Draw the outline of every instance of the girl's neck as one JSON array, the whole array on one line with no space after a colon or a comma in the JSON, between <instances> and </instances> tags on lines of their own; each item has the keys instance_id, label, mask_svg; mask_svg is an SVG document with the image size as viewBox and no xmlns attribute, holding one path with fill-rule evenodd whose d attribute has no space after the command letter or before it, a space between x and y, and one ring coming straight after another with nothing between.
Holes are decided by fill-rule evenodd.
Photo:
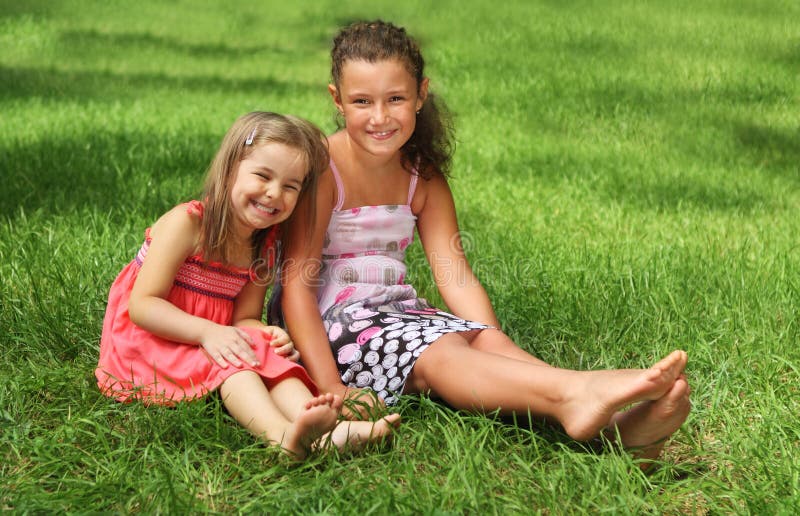
<instances>
[{"instance_id":1,"label":"girl's neck","mask_svg":"<svg viewBox=\"0 0 800 516\"><path fill-rule=\"evenodd\" d=\"M229 248L229 260L231 261L230 265L241 267L247 265L251 261L253 252L253 233L250 231L235 230L231 236L232 238L231 244Z\"/></svg>"},{"instance_id":2,"label":"girl's neck","mask_svg":"<svg viewBox=\"0 0 800 516\"><path fill-rule=\"evenodd\" d=\"M340 132L332 136L330 140L330 149L332 158L342 179L345 192L344 208L379 205L398 205L406 203L410 176L402 167L399 152L391 156L377 156L367 153L356 144L348 139L346 133Z\"/></svg>"}]
</instances>

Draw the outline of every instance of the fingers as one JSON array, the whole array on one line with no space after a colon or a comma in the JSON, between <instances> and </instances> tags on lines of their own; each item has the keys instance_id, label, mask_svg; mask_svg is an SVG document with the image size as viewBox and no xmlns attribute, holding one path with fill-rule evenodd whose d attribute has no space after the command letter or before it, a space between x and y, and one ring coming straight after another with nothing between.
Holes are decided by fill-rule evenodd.
<instances>
[{"instance_id":1,"label":"fingers","mask_svg":"<svg viewBox=\"0 0 800 516\"><path fill-rule=\"evenodd\" d=\"M222 346L215 352L210 355L221 368L227 368L229 364L237 367L241 367L244 361L253 366L260 366L259 362L249 345L245 344L245 347L241 345L237 346Z\"/></svg>"},{"instance_id":2,"label":"fingers","mask_svg":"<svg viewBox=\"0 0 800 516\"><path fill-rule=\"evenodd\" d=\"M270 346L276 354L291 361L297 362L299 359L299 354L289 336L282 328L272 326L264 330L271 335Z\"/></svg>"},{"instance_id":3,"label":"fingers","mask_svg":"<svg viewBox=\"0 0 800 516\"><path fill-rule=\"evenodd\" d=\"M290 360L295 361L299 360L299 353L294 346L293 342L289 341L289 342L279 347L272 349L276 354Z\"/></svg>"},{"instance_id":4,"label":"fingers","mask_svg":"<svg viewBox=\"0 0 800 516\"><path fill-rule=\"evenodd\" d=\"M245 331L241 328L237 327L233 327L236 332L245 342L251 346L255 345L253 341L251 336Z\"/></svg>"},{"instance_id":5,"label":"fingers","mask_svg":"<svg viewBox=\"0 0 800 516\"><path fill-rule=\"evenodd\" d=\"M239 359L244 360L254 366L261 365L254 351L255 343L252 338L247 332L240 328L234 328L245 344L241 346L241 342L237 342L237 347L233 350ZM230 362L238 367L241 363L238 364Z\"/></svg>"},{"instance_id":6,"label":"fingers","mask_svg":"<svg viewBox=\"0 0 800 516\"><path fill-rule=\"evenodd\" d=\"M250 336L245 332L237 328L232 328L233 331L226 332L223 334L219 334L211 338L209 344L202 344L210 356L221 368L227 368L229 364L238 367L242 367L243 361L255 366L261 365L253 349L253 342Z\"/></svg>"},{"instance_id":7,"label":"fingers","mask_svg":"<svg viewBox=\"0 0 800 516\"><path fill-rule=\"evenodd\" d=\"M290 342L290 338L288 334L284 329L277 326L265 326L260 328L263 332L271 336L270 342L271 346L280 346L284 345L289 342Z\"/></svg>"},{"instance_id":8,"label":"fingers","mask_svg":"<svg viewBox=\"0 0 800 516\"><path fill-rule=\"evenodd\" d=\"M284 358L293 362L298 362L300 358L300 353L294 347L292 342L273 350L276 354Z\"/></svg>"},{"instance_id":9,"label":"fingers","mask_svg":"<svg viewBox=\"0 0 800 516\"><path fill-rule=\"evenodd\" d=\"M276 329L271 332L272 337L269 344L273 347L279 347L291 342L288 334L284 331L280 329Z\"/></svg>"},{"instance_id":10,"label":"fingers","mask_svg":"<svg viewBox=\"0 0 800 516\"><path fill-rule=\"evenodd\" d=\"M223 327L217 326L207 336L202 344L211 358L222 368L226 368L230 365L240 367L245 363L255 366L260 365L256 351L256 343L249 333L240 327ZM299 362L300 354L295 348L288 335L285 331L277 327L266 327L260 330L270 335L269 344L271 349L278 355L294 362Z\"/></svg>"}]
</instances>

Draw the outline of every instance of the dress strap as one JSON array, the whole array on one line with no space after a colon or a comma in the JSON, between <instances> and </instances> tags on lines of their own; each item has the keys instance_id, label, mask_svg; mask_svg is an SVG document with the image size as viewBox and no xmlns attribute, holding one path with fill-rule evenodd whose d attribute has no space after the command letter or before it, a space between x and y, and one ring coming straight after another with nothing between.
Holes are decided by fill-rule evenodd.
<instances>
[{"instance_id":1,"label":"dress strap","mask_svg":"<svg viewBox=\"0 0 800 516\"><path fill-rule=\"evenodd\" d=\"M343 205L344 201L344 189L342 180L339 172L333 160L331 158L330 163L330 167L334 177L336 183L337 189L337 202L333 210L334 211L340 211Z\"/></svg>"},{"instance_id":2,"label":"dress strap","mask_svg":"<svg viewBox=\"0 0 800 516\"><path fill-rule=\"evenodd\" d=\"M200 201L196 200L192 200L183 204L185 205L187 213L198 216L202 218L204 211L205 205Z\"/></svg>"},{"instance_id":3,"label":"dress strap","mask_svg":"<svg viewBox=\"0 0 800 516\"><path fill-rule=\"evenodd\" d=\"M410 181L408 194L407 205L411 205L419 177L416 168L412 173L411 181Z\"/></svg>"}]
</instances>

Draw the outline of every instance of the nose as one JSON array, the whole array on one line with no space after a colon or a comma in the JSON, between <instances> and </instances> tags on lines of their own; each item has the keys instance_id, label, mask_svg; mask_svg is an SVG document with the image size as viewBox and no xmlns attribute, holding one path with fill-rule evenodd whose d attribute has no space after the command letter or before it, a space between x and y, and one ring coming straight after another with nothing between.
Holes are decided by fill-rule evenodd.
<instances>
[{"instance_id":1,"label":"nose","mask_svg":"<svg viewBox=\"0 0 800 516\"><path fill-rule=\"evenodd\" d=\"M266 186L265 191L265 197L272 199L278 197L280 189L280 184L276 181L269 181Z\"/></svg>"},{"instance_id":2,"label":"nose","mask_svg":"<svg viewBox=\"0 0 800 516\"><path fill-rule=\"evenodd\" d=\"M374 104L371 116L373 124L377 124L376 125L384 123L388 117L388 106L382 102L378 102Z\"/></svg>"}]
</instances>

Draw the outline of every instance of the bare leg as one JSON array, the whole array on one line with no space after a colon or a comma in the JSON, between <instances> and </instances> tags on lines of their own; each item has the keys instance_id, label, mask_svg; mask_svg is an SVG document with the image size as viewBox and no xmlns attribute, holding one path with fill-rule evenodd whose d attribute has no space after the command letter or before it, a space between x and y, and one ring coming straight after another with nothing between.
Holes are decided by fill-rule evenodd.
<instances>
[{"instance_id":1,"label":"bare leg","mask_svg":"<svg viewBox=\"0 0 800 516\"><path fill-rule=\"evenodd\" d=\"M261 379L254 371L239 371L224 381L220 388L223 402L230 413L238 422L256 436L270 443L279 444L288 454L298 459L304 459L312 443L335 427L341 407L341 399L331 394L314 397L308 393L308 398L296 402L301 408L294 421L290 421L280 409Z\"/></svg>"},{"instance_id":2,"label":"bare leg","mask_svg":"<svg viewBox=\"0 0 800 516\"><path fill-rule=\"evenodd\" d=\"M456 408L486 411L500 410L504 414L530 412L539 416L552 417L560 423L572 438L583 440L597 436L602 428L607 426L616 412L625 406L642 401L657 400L669 391L685 367L687 355L682 351L675 351L648 369L587 371L574 371L538 365L472 349L460 335L450 334L442 337L432 346L425 350L417 361L406 385L408 392L421 392L432 391Z\"/></svg>"},{"instance_id":3,"label":"bare leg","mask_svg":"<svg viewBox=\"0 0 800 516\"><path fill-rule=\"evenodd\" d=\"M469 343L472 348L481 351L498 354L513 359L530 363L534 365L551 367L550 365L538 358L530 354L521 348L515 343L503 331L496 329L489 329L485 330L474 330L470 332L466 332L462 334Z\"/></svg>"},{"instance_id":4,"label":"bare leg","mask_svg":"<svg viewBox=\"0 0 800 516\"><path fill-rule=\"evenodd\" d=\"M685 375L681 375L675 382L670 390L662 397L654 401L643 402L624 412L619 412L612 417L610 425L606 430L607 435L613 439L618 431L623 447L631 449L637 458L654 459L659 456L668 437L678 430L688 416L691 407L689 396L691 390L686 379Z\"/></svg>"},{"instance_id":5,"label":"bare leg","mask_svg":"<svg viewBox=\"0 0 800 516\"><path fill-rule=\"evenodd\" d=\"M663 397L653 401L643 402L624 412L618 412L613 415L610 423L604 432L610 439L615 439L618 431L623 447L631 449L637 458L654 459L659 456L668 438L681 427L688 416L691 405L689 400L690 388L686 380L685 375L681 375L670 390ZM538 365L550 366L520 348L505 334L499 330L473 331L474 335L463 334L472 348L497 354ZM649 464L643 464L644 469Z\"/></svg>"}]
</instances>

